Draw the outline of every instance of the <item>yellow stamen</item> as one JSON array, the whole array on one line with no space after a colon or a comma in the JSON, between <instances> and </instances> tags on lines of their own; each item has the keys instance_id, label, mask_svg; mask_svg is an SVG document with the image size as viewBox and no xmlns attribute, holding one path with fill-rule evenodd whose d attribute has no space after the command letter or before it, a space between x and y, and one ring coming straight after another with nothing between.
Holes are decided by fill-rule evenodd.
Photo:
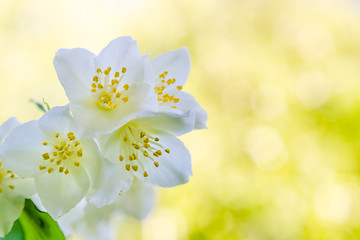
<instances>
[{"instance_id":1,"label":"yellow stamen","mask_svg":"<svg viewBox=\"0 0 360 240\"><path fill-rule=\"evenodd\" d=\"M77 152L77 156L80 157L82 157L83 154L82 149L79 149Z\"/></svg>"},{"instance_id":2,"label":"yellow stamen","mask_svg":"<svg viewBox=\"0 0 360 240\"><path fill-rule=\"evenodd\" d=\"M138 166L137 165L133 165L132 168L135 172L136 171L138 170Z\"/></svg>"},{"instance_id":3,"label":"yellow stamen","mask_svg":"<svg viewBox=\"0 0 360 240\"><path fill-rule=\"evenodd\" d=\"M126 164L125 167L127 171L130 171L130 164Z\"/></svg>"}]
</instances>

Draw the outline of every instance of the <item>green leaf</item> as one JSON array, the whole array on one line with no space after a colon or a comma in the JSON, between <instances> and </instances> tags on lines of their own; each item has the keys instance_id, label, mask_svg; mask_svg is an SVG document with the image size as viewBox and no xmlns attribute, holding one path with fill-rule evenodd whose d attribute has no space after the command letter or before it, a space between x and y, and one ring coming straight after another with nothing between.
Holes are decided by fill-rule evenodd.
<instances>
[{"instance_id":1,"label":"green leaf","mask_svg":"<svg viewBox=\"0 0 360 240\"><path fill-rule=\"evenodd\" d=\"M50 106L49 105L45 100L43 97L42 102L42 103L36 101L32 99L30 99L30 102L34 103L39 109L45 113L49 110L50 110Z\"/></svg>"},{"instance_id":2,"label":"green leaf","mask_svg":"<svg viewBox=\"0 0 360 240\"><path fill-rule=\"evenodd\" d=\"M54 221L50 215L46 213L39 211L31 200L25 199L25 206L20 216L13 226L10 232L4 238L0 238L2 240L46 240L50 239L65 240L65 238L56 221Z\"/></svg>"},{"instance_id":3,"label":"green leaf","mask_svg":"<svg viewBox=\"0 0 360 240\"><path fill-rule=\"evenodd\" d=\"M25 237L25 235L21 225L19 219L15 221L11 230L6 236L5 238L0 238L0 239L11 240L26 240Z\"/></svg>"}]
</instances>

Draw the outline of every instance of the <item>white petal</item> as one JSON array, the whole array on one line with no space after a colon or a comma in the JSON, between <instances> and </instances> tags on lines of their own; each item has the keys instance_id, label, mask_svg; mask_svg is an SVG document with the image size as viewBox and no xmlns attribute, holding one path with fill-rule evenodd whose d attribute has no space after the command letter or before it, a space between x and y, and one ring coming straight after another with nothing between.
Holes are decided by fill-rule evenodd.
<instances>
[{"instance_id":1,"label":"white petal","mask_svg":"<svg viewBox=\"0 0 360 240\"><path fill-rule=\"evenodd\" d=\"M135 76L141 75L142 77L144 74L144 62L141 55L137 45L137 41L134 40L130 37L120 37L110 42L99 54L96 58L96 64L98 68L105 69L108 67L110 67L116 71L122 70L122 67L126 67L127 71L125 75L127 78L138 79Z\"/></svg>"},{"instance_id":2,"label":"white petal","mask_svg":"<svg viewBox=\"0 0 360 240\"><path fill-rule=\"evenodd\" d=\"M142 60L149 61L150 57L151 57L151 53L147 54L142 57L144 59Z\"/></svg>"},{"instance_id":3,"label":"white petal","mask_svg":"<svg viewBox=\"0 0 360 240\"><path fill-rule=\"evenodd\" d=\"M186 92L180 91L177 95L177 96L180 100L176 105L179 110L185 113L189 111L194 113L195 115L195 123L194 125L195 129L200 129L207 128L206 124L208 117L206 111L200 107L198 103L192 95Z\"/></svg>"},{"instance_id":4,"label":"white petal","mask_svg":"<svg viewBox=\"0 0 360 240\"><path fill-rule=\"evenodd\" d=\"M6 181L7 186L8 185L12 185L15 187L14 188L9 194L15 197L15 196L19 196L23 198L29 198L33 195L34 195L36 191L35 187L34 180L33 178L24 178L26 179L15 177L17 178L11 179L11 178Z\"/></svg>"},{"instance_id":5,"label":"white petal","mask_svg":"<svg viewBox=\"0 0 360 240\"><path fill-rule=\"evenodd\" d=\"M168 114L160 113L156 116L149 117L145 117L132 120L133 123L139 126L143 129L160 129L166 132L171 133L175 135L181 135L191 131L194 129L194 119L195 115L190 113L180 114L170 113L166 113Z\"/></svg>"},{"instance_id":6,"label":"white petal","mask_svg":"<svg viewBox=\"0 0 360 240\"><path fill-rule=\"evenodd\" d=\"M154 187L146 182L143 182L135 178L130 190L117 199L115 203L118 209L129 215L141 220L145 218L149 214L155 203L155 198Z\"/></svg>"},{"instance_id":7,"label":"white petal","mask_svg":"<svg viewBox=\"0 0 360 240\"><path fill-rule=\"evenodd\" d=\"M17 119L16 117L11 117L0 126L0 144L4 141L6 137L13 129L21 124Z\"/></svg>"},{"instance_id":8,"label":"white petal","mask_svg":"<svg viewBox=\"0 0 360 240\"><path fill-rule=\"evenodd\" d=\"M81 167L73 167L68 175L63 174L56 171L50 174L45 173L39 176L35 177L35 182L38 194L44 206L52 217L56 219L71 210L84 197L87 192L89 188L90 184L89 178L84 168L80 166Z\"/></svg>"},{"instance_id":9,"label":"white petal","mask_svg":"<svg viewBox=\"0 0 360 240\"><path fill-rule=\"evenodd\" d=\"M68 105L64 105L66 106L58 106L51 109L46 113L39 119L39 128L45 133L50 136L54 136L55 132L59 132L62 134L66 134L69 132L75 132L75 137L77 128L75 122L70 114Z\"/></svg>"},{"instance_id":10,"label":"white petal","mask_svg":"<svg viewBox=\"0 0 360 240\"><path fill-rule=\"evenodd\" d=\"M42 142L46 139L42 132L38 126L37 121L31 121L19 126L12 131L6 139L4 143L0 147L0 157L3 163L5 168L12 171L16 174L22 177L31 177L38 173L38 168L41 163L42 159L41 154L43 150Z\"/></svg>"},{"instance_id":11,"label":"white petal","mask_svg":"<svg viewBox=\"0 0 360 240\"><path fill-rule=\"evenodd\" d=\"M31 199L30 197L31 200L35 205L39 211L46 212L46 210L42 203L40 198L38 194L39 193L35 193L32 197L31 195Z\"/></svg>"},{"instance_id":12,"label":"white petal","mask_svg":"<svg viewBox=\"0 0 360 240\"><path fill-rule=\"evenodd\" d=\"M90 202L97 207L102 207L111 204L115 199L119 197L119 193L125 193L130 187L132 183L133 179L133 175L125 170L124 166L119 164L117 165L111 165L111 170L109 167L107 170L104 181L102 185L95 194L90 197Z\"/></svg>"},{"instance_id":13,"label":"white petal","mask_svg":"<svg viewBox=\"0 0 360 240\"><path fill-rule=\"evenodd\" d=\"M91 95L91 85L95 70L94 63L95 55L89 51L85 49L79 48L73 49L61 49L57 51L53 63L60 81L65 90L65 92L71 103L72 102L80 104L85 96Z\"/></svg>"},{"instance_id":14,"label":"white petal","mask_svg":"<svg viewBox=\"0 0 360 240\"><path fill-rule=\"evenodd\" d=\"M169 72L166 76L167 80L168 79L176 78L176 83L168 86L183 86L187 79L190 72L191 62L190 58L190 54L187 48L183 46L183 48L177 50L171 51L154 58L149 62L153 65L155 76L156 78L165 71Z\"/></svg>"},{"instance_id":15,"label":"white petal","mask_svg":"<svg viewBox=\"0 0 360 240\"><path fill-rule=\"evenodd\" d=\"M157 103L152 93L153 89L146 83L132 84L128 91L129 99L127 103L120 102L116 108L110 111L104 110L96 105L93 99L88 99L85 104L81 105L74 104L70 104L71 112L73 113L74 117L85 131L90 135L95 132L109 132L121 126L130 120L139 116L150 115L149 113L154 111L157 107Z\"/></svg>"},{"instance_id":16,"label":"white petal","mask_svg":"<svg viewBox=\"0 0 360 240\"><path fill-rule=\"evenodd\" d=\"M67 213L58 219L57 222L58 224L65 236L70 236L74 231L73 226L84 217L85 213L85 209L87 205L87 201L83 198L76 206Z\"/></svg>"},{"instance_id":17,"label":"white petal","mask_svg":"<svg viewBox=\"0 0 360 240\"><path fill-rule=\"evenodd\" d=\"M83 166L87 172L89 176L90 182L90 186L93 188L98 188L100 184L103 165L103 160L101 155L100 154L98 145L96 144L94 140L90 139L83 139L81 140L81 144L83 151Z\"/></svg>"},{"instance_id":18,"label":"white petal","mask_svg":"<svg viewBox=\"0 0 360 240\"><path fill-rule=\"evenodd\" d=\"M159 162L159 167L155 167L152 161L140 154L138 156L143 166L143 168L139 166L142 170L147 171L149 177L144 177L142 171L135 172L136 176L141 179L152 184L164 187L171 187L179 185L188 182L189 178L192 174L191 165L191 157L189 152L182 142L174 136L164 132L160 131L148 131L153 136L157 136L161 141L157 142L163 146L162 153L161 157L155 157L153 158ZM163 149L170 149L170 154L167 154Z\"/></svg>"},{"instance_id":19,"label":"white petal","mask_svg":"<svg viewBox=\"0 0 360 240\"><path fill-rule=\"evenodd\" d=\"M24 206L24 198L20 197L12 198L6 194L5 195L5 192L0 194L0 237L3 237L10 231L15 220L19 217Z\"/></svg>"},{"instance_id":20,"label":"white petal","mask_svg":"<svg viewBox=\"0 0 360 240\"><path fill-rule=\"evenodd\" d=\"M157 101L153 92L153 88L149 84L143 83L133 84L129 90L127 91L129 96L129 101L125 104L123 106L119 106L116 112L116 118L119 119L123 118L126 116L130 116L131 118L140 117L148 115L147 113L153 112L157 110ZM120 126L125 123L123 120Z\"/></svg>"}]
</instances>

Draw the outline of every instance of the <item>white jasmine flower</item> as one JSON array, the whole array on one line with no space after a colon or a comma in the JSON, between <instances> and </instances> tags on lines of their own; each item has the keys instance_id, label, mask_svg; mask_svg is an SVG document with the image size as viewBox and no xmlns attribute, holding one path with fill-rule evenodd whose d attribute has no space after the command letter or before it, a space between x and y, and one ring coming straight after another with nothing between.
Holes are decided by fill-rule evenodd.
<instances>
[{"instance_id":1,"label":"white jasmine flower","mask_svg":"<svg viewBox=\"0 0 360 240\"><path fill-rule=\"evenodd\" d=\"M36 188L42 203L46 209L53 218L57 218L67 212L77 204L85 195L90 187L96 188L100 177L102 162L97 145L93 139L84 138L78 133L79 128L75 123L70 114L67 106L63 107L55 107L45 114L37 121L31 121L19 126L12 131L0 148L0 153L5 167L22 177L34 177Z\"/></svg>"},{"instance_id":2,"label":"white jasmine flower","mask_svg":"<svg viewBox=\"0 0 360 240\"><path fill-rule=\"evenodd\" d=\"M15 174L11 170L5 169L2 163L2 159L0 157L0 237L3 237L10 231L15 220L19 217L24 206L24 200L36 192L35 191L34 184L32 179L24 179ZM0 126L0 144L2 144L9 133L12 130L20 124L17 119L13 117L8 120Z\"/></svg>"},{"instance_id":3,"label":"white jasmine flower","mask_svg":"<svg viewBox=\"0 0 360 240\"><path fill-rule=\"evenodd\" d=\"M125 216L128 215L140 220L144 219L149 213L153 207L155 202L155 198L154 189L151 185L138 180L135 180L130 190L123 194L119 194L113 203L104 207L98 208L92 204L88 204L86 201L82 201L73 209L58 220L60 226L66 236L73 234L79 239L111 239L111 237L116 235L117 226L112 226L113 219L121 219L121 216Z\"/></svg>"},{"instance_id":4,"label":"white jasmine flower","mask_svg":"<svg viewBox=\"0 0 360 240\"><path fill-rule=\"evenodd\" d=\"M152 80L152 69L149 63L142 58L137 46L137 42L130 37L120 37L110 42L97 56L89 51L81 48L69 49L62 49L58 50L54 59L54 64L57 74L70 102L70 107L75 119L79 121L83 127L92 132L99 131L108 131L120 126L129 120L137 116L141 116L141 112L156 109L156 100L152 92L153 85Z\"/></svg>"},{"instance_id":5,"label":"white jasmine flower","mask_svg":"<svg viewBox=\"0 0 360 240\"><path fill-rule=\"evenodd\" d=\"M105 158L113 164L110 171L107 172L107 178L102 185L98 192L92 197L91 201L98 206L102 206L111 203L118 193L127 191L133 179L133 175L142 180L152 184L164 187L170 187L185 183L187 182L192 174L191 165L191 157L187 149L182 142L169 132L171 130L176 129L179 124L182 128L182 118L175 118L165 115L154 117L148 117L135 119L130 121L117 130L102 137L101 140L102 151Z\"/></svg>"},{"instance_id":6,"label":"white jasmine flower","mask_svg":"<svg viewBox=\"0 0 360 240\"><path fill-rule=\"evenodd\" d=\"M171 51L156 57L150 61L154 69L155 83L154 89L156 93L160 112L181 114L190 112L189 116L191 118L193 128L197 129L206 128L207 114L199 105L192 95L183 91L183 88L190 72L190 68L191 64L190 59L190 54L187 48L185 47L177 50Z\"/></svg>"}]
</instances>

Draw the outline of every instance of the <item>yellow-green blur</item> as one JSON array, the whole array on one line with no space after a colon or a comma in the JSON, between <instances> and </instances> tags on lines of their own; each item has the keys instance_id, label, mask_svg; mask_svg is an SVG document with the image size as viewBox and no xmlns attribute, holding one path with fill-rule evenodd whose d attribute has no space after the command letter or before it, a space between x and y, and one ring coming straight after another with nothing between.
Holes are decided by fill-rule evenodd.
<instances>
[{"instance_id":1,"label":"yellow-green blur","mask_svg":"<svg viewBox=\"0 0 360 240\"><path fill-rule=\"evenodd\" d=\"M29 99L40 101L43 96L51 106L67 104L67 100L51 62L57 48L83 47L98 53L110 40L123 35L130 35L137 40L142 54L152 53L152 57L185 46L189 48L192 59L192 67L189 79L183 90L192 93L209 114L208 130L196 131L181 138L191 151L194 175L188 184L170 189L160 189L158 205L143 223L130 218L119 225L119 239L172 240L238 239L251 240L322 239L323 240L360 239L360 2L353 0L198 0L169 1L165 0L103 1L72 0L56 1L24 0L18 1L0 0L0 122L15 114L23 122L42 116Z\"/></svg>"}]
</instances>

